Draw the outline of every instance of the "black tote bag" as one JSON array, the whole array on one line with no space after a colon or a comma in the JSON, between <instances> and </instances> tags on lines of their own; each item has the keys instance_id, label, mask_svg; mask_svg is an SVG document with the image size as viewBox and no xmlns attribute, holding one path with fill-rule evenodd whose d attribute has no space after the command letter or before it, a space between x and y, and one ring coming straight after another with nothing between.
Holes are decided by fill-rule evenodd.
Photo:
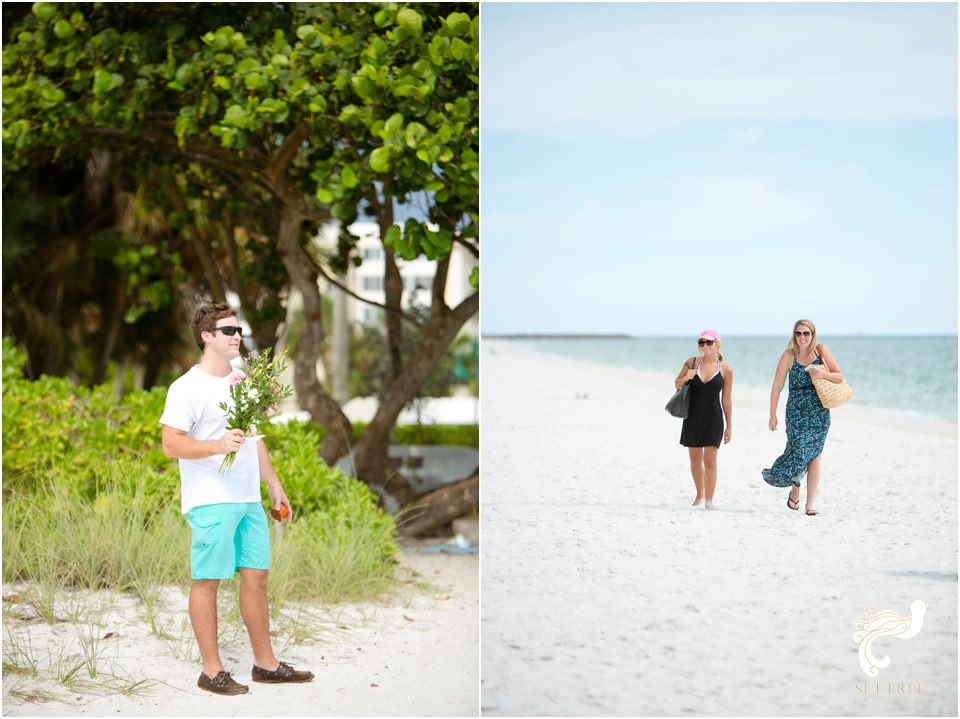
<instances>
[{"instance_id":1,"label":"black tote bag","mask_svg":"<svg viewBox=\"0 0 960 719\"><path fill-rule=\"evenodd\" d=\"M683 418L687 418L689 411L689 380L674 394L665 406L666 411L674 417Z\"/></svg>"}]
</instances>

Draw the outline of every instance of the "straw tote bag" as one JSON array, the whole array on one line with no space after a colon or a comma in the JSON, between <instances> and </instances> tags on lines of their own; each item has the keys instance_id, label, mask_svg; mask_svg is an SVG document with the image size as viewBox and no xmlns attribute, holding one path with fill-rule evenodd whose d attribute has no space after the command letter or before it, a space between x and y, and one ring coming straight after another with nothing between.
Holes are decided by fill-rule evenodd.
<instances>
[{"instance_id":1,"label":"straw tote bag","mask_svg":"<svg viewBox=\"0 0 960 719\"><path fill-rule=\"evenodd\" d=\"M853 390L844 379L841 383L834 383L824 378L810 377L823 407L830 409L840 406L852 398L853 394ZM823 363L822 353L822 345L818 344L815 349L818 356Z\"/></svg>"},{"instance_id":2,"label":"straw tote bag","mask_svg":"<svg viewBox=\"0 0 960 719\"><path fill-rule=\"evenodd\" d=\"M668 402L665 407L666 411L675 417L682 418L687 418L689 411L689 381L678 390ZM684 366L686 367L686 361Z\"/></svg>"}]
</instances>

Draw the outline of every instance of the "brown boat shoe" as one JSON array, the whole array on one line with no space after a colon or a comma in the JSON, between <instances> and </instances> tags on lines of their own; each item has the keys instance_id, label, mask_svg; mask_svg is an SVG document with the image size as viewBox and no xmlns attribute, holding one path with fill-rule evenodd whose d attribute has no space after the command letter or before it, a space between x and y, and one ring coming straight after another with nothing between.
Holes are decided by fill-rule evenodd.
<instances>
[{"instance_id":1,"label":"brown boat shoe","mask_svg":"<svg viewBox=\"0 0 960 719\"><path fill-rule=\"evenodd\" d=\"M311 681L314 677L313 672L297 670L290 665L280 661L278 668L274 670L267 670L254 665L252 669L252 680L256 682L267 683L299 683Z\"/></svg>"},{"instance_id":2,"label":"brown boat shoe","mask_svg":"<svg viewBox=\"0 0 960 719\"><path fill-rule=\"evenodd\" d=\"M198 687L213 693L228 695L246 694L249 690L248 686L240 684L234 680L229 672L222 670L212 679L204 673L201 674L197 682Z\"/></svg>"}]
</instances>

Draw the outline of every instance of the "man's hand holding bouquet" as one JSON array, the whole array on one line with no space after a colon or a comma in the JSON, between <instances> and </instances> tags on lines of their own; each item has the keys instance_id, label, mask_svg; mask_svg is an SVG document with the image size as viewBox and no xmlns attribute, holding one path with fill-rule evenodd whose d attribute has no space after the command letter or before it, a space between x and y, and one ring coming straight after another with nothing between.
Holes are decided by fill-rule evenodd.
<instances>
[{"instance_id":1,"label":"man's hand holding bouquet","mask_svg":"<svg viewBox=\"0 0 960 719\"><path fill-rule=\"evenodd\" d=\"M246 441L257 441L263 436L257 433L260 424L277 412L280 403L292 394L292 387L281 384L280 379L289 365L289 361L284 352L270 359L270 348L262 352L251 354L247 362L247 373L238 370L229 376L232 405L222 401L219 406L227 415L227 430L242 430ZM236 457L236 453L227 453L218 471L222 474L231 468Z\"/></svg>"}]
</instances>

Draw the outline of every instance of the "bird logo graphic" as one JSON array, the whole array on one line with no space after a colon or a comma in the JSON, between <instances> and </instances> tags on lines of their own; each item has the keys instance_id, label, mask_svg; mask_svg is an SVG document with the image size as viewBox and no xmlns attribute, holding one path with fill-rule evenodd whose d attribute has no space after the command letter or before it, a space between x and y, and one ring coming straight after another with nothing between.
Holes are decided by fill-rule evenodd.
<instances>
[{"instance_id":1,"label":"bird logo graphic","mask_svg":"<svg viewBox=\"0 0 960 719\"><path fill-rule=\"evenodd\" d=\"M927 606L922 600L914 600L910 607L910 616L903 616L891 610L883 610L872 616L867 613L857 623L853 641L859 645L859 660L862 669L867 676L873 678L878 677L880 669L888 668L892 660L886 654L878 659L872 650L872 643L879 637L892 637L903 640L916 636L921 630Z\"/></svg>"}]
</instances>

